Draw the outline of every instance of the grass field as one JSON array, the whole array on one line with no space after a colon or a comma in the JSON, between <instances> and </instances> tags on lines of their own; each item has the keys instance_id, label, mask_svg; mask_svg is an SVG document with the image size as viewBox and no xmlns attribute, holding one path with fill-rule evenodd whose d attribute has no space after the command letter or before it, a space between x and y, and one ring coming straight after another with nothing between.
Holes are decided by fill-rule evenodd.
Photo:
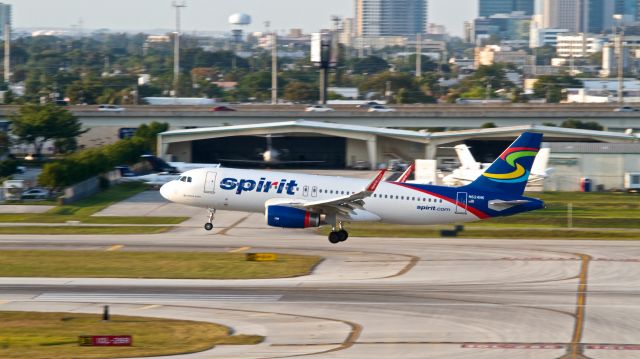
<instances>
[{"instance_id":1,"label":"grass field","mask_svg":"<svg viewBox=\"0 0 640 359\"><path fill-rule=\"evenodd\" d=\"M554 192L550 193L532 193L527 195L545 200L547 208L540 210L508 217L496 218L478 222L464 223L465 230L459 233L457 237L480 238L550 238L573 239L640 239L640 195L624 193L591 193ZM372 236L391 237L439 237L441 229L452 229L454 226L418 226L392 225L377 223L351 223L348 227L350 235L368 237ZM567 208L570 202L572 206L571 228L568 227L569 221ZM328 233L328 229L324 228L322 233Z\"/></svg>"},{"instance_id":2,"label":"grass field","mask_svg":"<svg viewBox=\"0 0 640 359\"><path fill-rule=\"evenodd\" d=\"M176 252L138 252L116 251L81 251L7 250L0 252L0 277L76 277L93 278L98 277L121 278L156 278L179 279L252 279L294 277L309 274L320 261L320 257L283 254L278 254L278 261L268 262L245 261L245 254L237 253Z\"/></svg>"},{"instance_id":3,"label":"grass field","mask_svg":"<svg viewBox=\"0 0 640 359\"><path fill-rule=\"evenodd\" d=\"M168 217L124 216L92 217L92 215L113 204L119 202L148 189L147 185L135 182L118 184L110 188L89 198L67 205L58 206L44 213L40 214L29 213L27 214L0 214L0 222L15 223L63 223L67 221L79 221L83 223L96 224L164 224L168 225L181 223L188 218L184 217Z\"/></svg>"},{"instance_id":4,"label":"grass field","mask_svg":"<svg viewBox=\"0 0 640 359\"><path fill-rule=\"evenodd\" d=\"M100 315L63 313L0 312L0 359L48 359L91 358L95 359L168 355L197 352L209 349L217 345L232 344L237 345L259 343L265 338L253 335L232 335L227 327L210 323L139 317L112 316L110 321L102 322ZM78 335L132 335L133 343L132 347L83 347L78 345Z\"/></svg>"},{"instance_id":5,"label":"grass field","mask_svg":"<svg viewBox=\"0 0 640 359\"><path fill-rule=\"evenodd\" d=\"M173 228L172 226L132 226L128 225L108 226L89 226L57 225L49 226L0 226L0 234L39 234L62 235L83 235L94 234L98 235L113 234L131 235L138 234L152 234L163 233Z\"/></svg>"}]
</instances>

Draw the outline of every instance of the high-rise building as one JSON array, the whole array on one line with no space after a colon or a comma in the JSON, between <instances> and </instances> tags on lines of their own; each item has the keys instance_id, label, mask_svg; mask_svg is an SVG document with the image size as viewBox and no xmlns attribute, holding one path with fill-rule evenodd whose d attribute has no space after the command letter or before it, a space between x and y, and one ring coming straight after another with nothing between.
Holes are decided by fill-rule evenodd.
<instances>
[{"instance_id":1,"label":"high-rise building","mask_svg":"<svg viewBox=\"0 0 640 359\"><path fill-rule=\"evenodd\" d=\"M515 11L522 12L526 15L530 16L534 14L534 8L535 0L479 0L479 17L488 17L497 14L509 14Z\"/></svg>"},{"instance_id":2,"label":"high-rise building","mask_svg":"<svg viewBox=\"0 0 640 359\"><path fill-rule=\"evenodd\" d=\"M620 14L624 16L625 23L630 23L636 21L638 18L638 6L639 0L615 0L615 14Z\"/></svg>"},{"instance_id":3,"label":"high-rise building","mask_svg":"<svg viewBox=\"0 0 640 359\"><path fill-rule=\"evenodd\" d=\"M11 25L11 5L9 4L0 3L0 35L4 37L4 30L6 24Z\"/></svg>"},{"instance_id":4,"label":"high-rise building","mask_svg":"<svg viewBox=\"0 0 640 359\"><path fill-rule=\"evenodd\" d=\"M613 15L615 12L615 0L543 0L543 27L547 28L566 29L572 32L587 33L599 33L610 28L613 24Z\"/></svg>"},{"instance_id":5,"label":"high-rise building","mask_svg":"<svg viewBox=\"0 0 640 359\"><path fill-rule=\"evenodd\" d=\"M356 11L357 35L366 37L377 36L413 36L419 33L425 33L427 29L427 11L428 7L427 0L356 0Z\"/></svg>"}]
</instances>

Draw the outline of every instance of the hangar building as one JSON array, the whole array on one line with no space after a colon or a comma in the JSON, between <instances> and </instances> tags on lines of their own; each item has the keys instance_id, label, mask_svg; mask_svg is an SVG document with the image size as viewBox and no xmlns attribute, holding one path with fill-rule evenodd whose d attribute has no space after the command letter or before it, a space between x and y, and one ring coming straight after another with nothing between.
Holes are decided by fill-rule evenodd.
<instances>
[{"instance_id":1,"label":"hangar building","mask_svg":"<svg viewBox=\"0 0 640 359\"><path fill-rule=\"evenodd\" d=\"M478 161L491 161L523 131L534 131L544 133L544 142L574 142L631 143L640 141L640 135L613 132L584 130L534 125L438 132L415 131L299 120L271 123L173 130L158 134L158 154L164 158L176 161L204 163L219 163L236 166L244 160L256 162L267 148L267 142L272 141L272 147L282 153L282 161L314 161L313 168L341 168L365 165L372 169L391 160L438 159L439 163L448 159L455 159L455 153L451 147L461 143L469 144Z\"/></svg>"}]
</instances>

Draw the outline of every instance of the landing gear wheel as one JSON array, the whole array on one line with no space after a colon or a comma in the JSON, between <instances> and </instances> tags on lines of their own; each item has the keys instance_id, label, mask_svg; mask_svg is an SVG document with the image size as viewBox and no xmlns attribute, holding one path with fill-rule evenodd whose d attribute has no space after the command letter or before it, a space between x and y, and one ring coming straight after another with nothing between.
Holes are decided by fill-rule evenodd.
<instances>
[{"instance_id":1,"label":"landing gear wheel","mask_svg":"<svg viewBox=\"0 0 640 359\"><path fill-rule=\"evenodd\" d=\"M212 230L213 228L213 224L214 218L216 211L215 209L210 209L212 208L208 209L209 213L208 222L204 225L204 229L208 231Z\"/></svg>"},{"instance_id":2,"label":"landing gear wheel","mask_svg":"<svg viewBox=\"0 0 640 359\"><path fill-rule=\"evenodd\" d=\"M343 229L337 232L338 236L340 242L343 242L347 240L349 235L347 231Z\"/></svg>"},{"instance_id":3,"label":"landing gear wheel","mask_svg":"<svg viewBox=\"0 0 640 359\"><path fill-rule=\"evenodd\" d=\"M331 231L328 237L330 243L335 244L340 242L340 236L338 232L334 231Z\"/></svg>"}]
</instances>

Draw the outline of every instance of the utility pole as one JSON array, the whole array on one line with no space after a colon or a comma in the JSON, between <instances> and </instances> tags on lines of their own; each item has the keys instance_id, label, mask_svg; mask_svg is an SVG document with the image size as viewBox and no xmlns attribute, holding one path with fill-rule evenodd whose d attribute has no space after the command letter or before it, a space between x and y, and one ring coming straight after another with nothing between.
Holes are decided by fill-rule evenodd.
<instances>
[{"instance_id":1,"label":"utility pole","mask_svg":"<svg viewBox=\"0 0 640 359\"><path fill-rule=\"evenodd\" d=\"M176 28L174 40L174 88L173 97L178 97L179 86L180 68L180 9L186 7L186 3L184 2L173 1L172 5L175 9L175 13L176 17L175 21L176 25Z\"/></svg>"},{"instance_id":2,"label":"utility pole","mask_svg":"<svg viewBox=\"0 0 640 359\"><path fill-rule=\"evenodd\" d=\"M10 54L11 30L10 24L6 23L4 27L4 83L9 84L11 80Z\"/></svg>"},{"instance_id":3,"label":"utility pole","mask_svg":"<svg viewBox=\"0 0 640 359\"><path fill-rule=\"evenodd\" d=\"M622 27L616 41L618 58L617 59L617 71L618 89L617 87L618 95L618 101L620 104L624 103L624 83L623 79L624 73L624 51L623 47L624 27Z\"/></svg>"},{"instance_id":4,"label":"utility pole","mask_svg":"<svg viewBox=\"0 0 640 359\"><path fill-rule=\"evenodd\" d=\"M417 33L416 38L416 77L419 78L422 76L421 73L422 64L421 60L422 52L422 38L421 33Z\"/></svg>"},{"instance_id":5,"label":"utility pole","mask_svg":"<svg viewBox=\"0 0 640 359\"><path fill-rule=\"evenodd\" d=\"M272 90L271 97L271 101L273 105L278 103L278 73L277 50L277 36L276 32L271 33L272 54L271 52L272 58L272 84L271 88Z\"/></svg>"}]
</instances>

